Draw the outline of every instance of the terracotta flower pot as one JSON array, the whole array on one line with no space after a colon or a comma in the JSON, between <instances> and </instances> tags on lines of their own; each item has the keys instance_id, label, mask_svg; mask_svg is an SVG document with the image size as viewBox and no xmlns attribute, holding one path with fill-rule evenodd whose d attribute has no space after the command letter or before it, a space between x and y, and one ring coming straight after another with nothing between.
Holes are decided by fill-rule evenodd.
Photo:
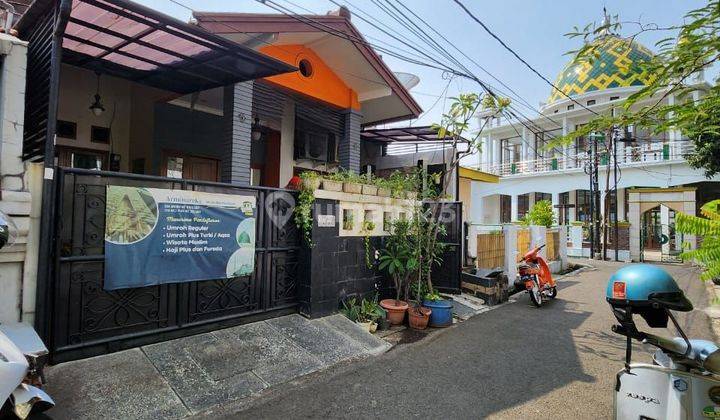
<instances>
[{"instance_id":1,"label":"terracotta flower pot","mask_svg":"<svg viewBox=\"0 0 720 420\"><path fill-rule=\"evenodd\" d=\"M427 328L430 316L432 312L429 308L421 307L413 307L408 310L409 322L410 328L418 330L423 330Z\"/></svg>"},{"instance_id":2,"label":"terracotta flower pot","mask_svg":"<svg viewBox=\"0 0 720 420\"><path fill-rule=\"evenodd\" d=\"M344 182L342 188L344 192L349 193L357 194L361 194L362 190L362 184L351 182Z\"/></svg>"},{"instance_id":3,"label":"terracotta flower pot","mask_svg":"<svg viewBox=\"0 0 720 420\"><path fill-rule=\"evenodd\" d=\"M388 319L392 325L398 325L402 324L405 316L405 313L408 308L408 304L404 301L398 301L394 299L384 299L379 303L382 308L386 310Z\"/></svg>"},{"instance_id":4,"label":"terracotta flower pot","mask_svg":"<svg viewBox=\"0 0 720 420\"><path fill-rule=\"evenodd\" d=\"M377 186L365 184L363 184L362 187L362 194L367 195L377 195L378 190Z\"/></svg>"},{"instance_id":5,"label":"terracotta flower pot","mask_svg":"<svg viewBox=\"0 0 720 420\"><path fill-rule=\"evenodd\" d=\"M333 180L323 179L322 184L323 189L324 189L328 191L333 191L338 192L342 190L343 186L344 185L340 182L334 181Z\"/></svg>"}]
</instances>

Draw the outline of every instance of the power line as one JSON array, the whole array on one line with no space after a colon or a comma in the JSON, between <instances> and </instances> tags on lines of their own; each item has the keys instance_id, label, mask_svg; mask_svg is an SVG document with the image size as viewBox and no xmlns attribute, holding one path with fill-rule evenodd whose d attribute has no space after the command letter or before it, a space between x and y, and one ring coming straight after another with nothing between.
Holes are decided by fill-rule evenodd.
<instances>
[{"instance_id":1,"label":"power line","mask_svg":"<svg viewBox=\"0 0 720 420\"><path fill-rule=\"evenodd\" d=\"M564 96L585 109L596 115L600 115L598 113L582 104L561 90L552 82L544 76L525 60L516 52L505 43L505 42L489 29L485 23L474 15L460 0L454 0L454 2L460 6L473 20L483 27L483 29L495 39L507 50L517 58L521 62L544 81Z\"/></svg>"},{"instance_id":2,"label":"power line","mask_svg":"<svg viewBox=\"0 0 720 420\"><path fill-rule=\"evenodd\" d=\"M441 67L431 64L413 59L367 42L363 39L337 30L329 26L305 16L295 14L293 10L278 4L271 0L256 0L259 2L281 13L326 33L354 42L360 43L386 52L390 55L407 62L449 72L451 74L457 75L468 78L477 82L489 94L494 97L498 96L481 80L477 76L462 73L462 72L447 66ZM440 61L437 58L418 50L413 45L402 42L434 62ZM193 9L177 0L168 0L193 12ZM220 23L234 31L238 30L231 26L213 19L210 20ZM524 122L520 121L524 126L537 135L536 129L527 126ZM400 39L378 28L380 30L387 35L399 40ZM378 82L355 75L353 76L374 82ZM288 0L284 0L295 6L303 8ZM463 64L453 60L455 62L464 68ZM268 42L264 42L269 45L275 45ZM388 85L384 83L380 83L387 87ZM512 114L518 119L517 115ZM280 45L278 48L282 49ZM516 112L522 114L516 110Z\"/></svg>"},{"instance_id":3,"label":"power line","mask_svg":"<svg viewBox=\"0 0 720 420\"><path fill-rule=\"evenodd\" d=\"M323 31L331 34L345 38L348 34L342 33L338 35L335 29L307 17L294 14L293 10L281 6L271 0L256 0L267 5L277 11L317 28L317 26L312 24L313 22L330 29ZM466 74L446 66L443 68L448 72L468 78L475 81L490 95L496 98L498 97L491 88L484 82L471 72L458 61L451 57L451 61L471 74ZM400 39L399 37L389 33L377 25L362 17L363 16L357 16L362 20L366 22L387 35L416 50L429 59L438 62L439 60L425 52L419 50L414 46ZM440 69L439 67L425 63L421 63L414 60L409 60L391 52L390 55L394 56L399 59L417 64ZM528 129L537 134L537 128L533 129L527 126L527 124L523 123ZM285 1L297 7L303 8L288 0ZM329 0L336 5L341 6L340 4L333 0ZM358 42L367 43L361 39ZM397 16L390 15L397 20ZM516 110L516 112L522 115L522 113ZM274 6L267 3L273 3L275 7ZM388 10L383 9L386 13ZM515 118L519 118L515 114ZM429 38L429 35L425 35Z\"/></svg>"},{"instance_id":4,"label":"power line","mask_svg":"<svg viewBox=\"0 0 720 420\"><path fill-rule=\"evenodd\" d=\"M484 67L461 49L459 48L432 25L399 0L395 0L396 2L426 26L455 50L486 74L507 89L522 103L529 109L551 122L557 125L561 125L558 122L536 109L531 104L504 82L490 72ZM501 91L495 87L492 87L496 90Z\"/></svg>"},{"instance_id":5,"label":"power line","mask_svg":"<svg viewBox=\"0 0 720 420\"><path fill-rule=\"evenodd\" d=\"M468 76L454 69L446 66L438 65L413 59L383 47L372 44L361 38L338 30L330 26L311 18L297 14L293 10L278 4L272 0L256 0L256 1L269 7L294 19L327 33L347 40L365 45L376 49L387 54L397 58L414 64L450 72L457 75ZM392 37L406 45L412 49L417 49L413 46L408 44L396 37ZM436 60L422 52L420 54L425 56L430 60Z\"/></svg>"}]
</instances>

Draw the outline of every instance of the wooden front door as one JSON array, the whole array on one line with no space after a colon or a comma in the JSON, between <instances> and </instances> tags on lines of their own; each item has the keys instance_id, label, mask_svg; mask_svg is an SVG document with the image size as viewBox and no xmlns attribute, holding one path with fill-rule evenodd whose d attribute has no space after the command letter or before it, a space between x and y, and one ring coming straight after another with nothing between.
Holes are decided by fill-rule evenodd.
<instances>
[{"instance_id":1,"label":"wooden front door","mask_svg":"<svg viewBox=\"0 0 720 420\"><path fill-rule=\"evenodd\" d=\"M219 182L219 161L215 159L184 154L169 152L164 154L162 170L162 176L194 180Z\"/></svg>"}]
</instances>

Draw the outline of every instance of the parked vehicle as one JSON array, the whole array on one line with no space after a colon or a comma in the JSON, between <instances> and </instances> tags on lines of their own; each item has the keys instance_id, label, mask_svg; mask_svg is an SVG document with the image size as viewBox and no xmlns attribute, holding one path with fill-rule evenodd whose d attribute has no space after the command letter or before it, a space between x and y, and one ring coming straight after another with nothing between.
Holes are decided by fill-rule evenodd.
<instances>
[{"instance_id":1,"label":"parked vehicle","mask_svg":"<svg viewBox=\"0 0 720 420\"><path fill-rule=\"evenodd\" d=\"M43 368L49 352L40 338L31 326L21 323L0 324L0 399L3 403L0 413L0 419L12 414L24 420L32 413L44 411L54 406L54 402L40 387L44 381ZM11 219L0 210L0 248L13 244L15 236L16 229Z\"/></svg>"},{"instance_id":2,"label":"parked vehicle","mask_svg":"<svg viewBox=\"0 0 720 420\"><path fill-rule=\"evenodd\" d=\"M44 379L42 370L48 354L47 349L31 326L22 323L0 324L0 397L5 402L2 408L2 414L13 413L19 418L25 419L32 413L44 411L55 406L52 398L41 389Z\"/></svg>"},{"instance_id":3,"label":"parked vehicle","mask_svg":"<svg viewBox=\"0 0 720 420\"><path fill-rule=\"evenodd\" d=\"M706 340L688 339L670 310L689 312L694 308L671 276L659 267L647 264L635 264L623 267L610 278L606 291L606 297L619 324L612 327L613 331L626 337L626 354L625 367L616 376L614 403L614 415L616 419L687 419L720 418L720 351L715 343ZM667 328L669 318L681 336L673 338L667 338L639 331L633 319L634 314L640 315L650 328ZM632 363L632 339L657 347L652 364L642 363Z\"/></svg>"},{"instance_id":4,"label":"parked vehicle","mask_svg":"<svg viewBox=\"0 0 720 420\"><path fill-rule=\"evenodd\" d=\"M557 297L557 288L549 267L545 260L539 255L539 251L546 246L544 244L529 251L520 259L518 267L518 279L515 285L516 290L523 288L527 291L533 304L538 307L542 306L543 301Z\"/></svg>"}]
</instances>

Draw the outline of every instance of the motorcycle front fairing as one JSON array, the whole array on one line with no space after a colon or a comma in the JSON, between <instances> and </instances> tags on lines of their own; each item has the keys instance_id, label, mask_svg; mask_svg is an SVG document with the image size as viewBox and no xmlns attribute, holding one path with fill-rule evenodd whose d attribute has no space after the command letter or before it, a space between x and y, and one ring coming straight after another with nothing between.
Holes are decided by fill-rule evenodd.
<instances>
[{"instance_id":1,"label":"motorcycle front fairing","mask_svg":"<svg viewBox=\"0 0 720 420\"><path fill-rule=\"evenodd\" d=\"M0 403L6 401L15 389L23 380L28 370L29 365L24 355L6 335L0 332Z\"/></svg>"},{"instance_id":2,"label":"motorcycle front fairing","mask_svg":"<svg viewBox=\"0 0 720 420\"><path fill-rule=\"evenodd\" d=\"M13 409L17 417L24 419L28 417L32 411L39 412L47 410L53 407L55 404L51 397L41 389L28 384L23 383L18 386L12 394Z\"/></svg>"},{"instance_id":3,"label":"motorcycle front fairing","mask_svg":"<svg viewBox=\"0 0 720 420\"><path fill-rule=\"evenodd\" d=\"M618 373L614 402L616 419L702 419L715 418L720 419L720 405L714 403L710 398L712 388L720 388L720 380L713 376L693 373L650 364L634 363L627 369L622 370Z\"/></svg>"}]
</instances>

